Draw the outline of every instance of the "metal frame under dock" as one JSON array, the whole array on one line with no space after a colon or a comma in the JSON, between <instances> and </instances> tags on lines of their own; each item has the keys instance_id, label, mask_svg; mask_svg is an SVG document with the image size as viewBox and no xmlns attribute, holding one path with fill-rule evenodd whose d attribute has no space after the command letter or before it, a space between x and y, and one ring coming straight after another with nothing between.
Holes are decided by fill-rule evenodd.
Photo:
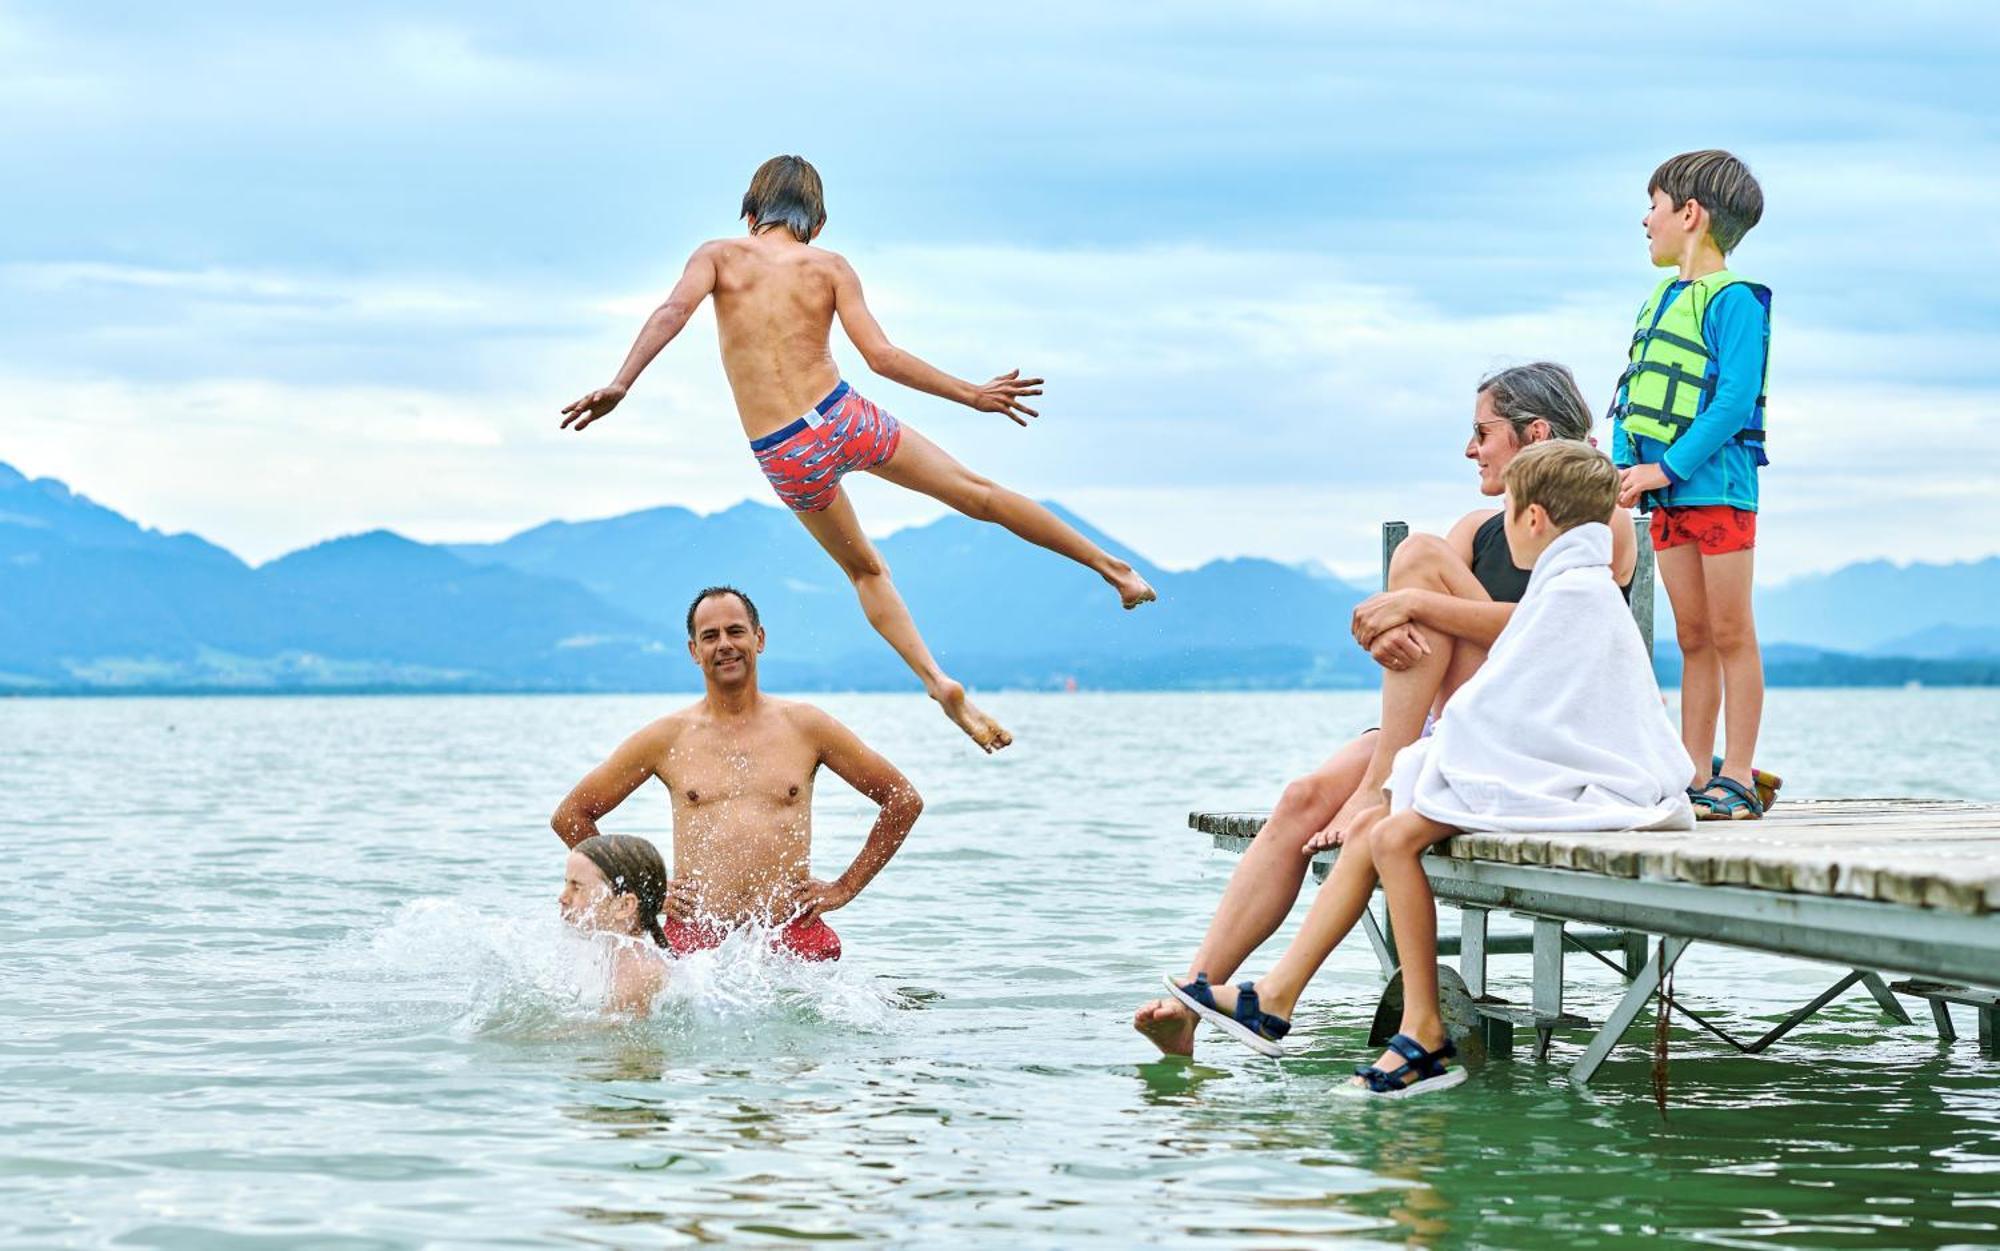
<instances>
[{"instance_id":1,"label":"metal frame under dock","mask_svg":"<svg viewBox=\"0 0 2000 1251\"><path fill-rule=\"evenodd\" d=\"M1517 1026L1534 1029L1540 1059L1557 1031L1594 1029L1591 1040L1570 1071L1574 1080L1589 1082L1685 951L1699 942L1834 964L1847 971L1828 990L1756 1039L1745 1043L1673 999L1668 1007L1745 1053L1761 1052L1856 984L1861 986L1897 1021L1911 1023L1897 994L1926 1001L1943 1042L1957 1038L1951 1006L1973 1010L1981 1054L2000 1060L2000 807L1948 801L1783 801L1761 822L1702 823L1694 832L1575 834L1460 834L1424 858L1438 901L1461 909L1460 939L1440 942L1441 955L1455 951L1489 1048L1505 1051ZM1532 918L1533 992L1529 1006L1512 1005L1487 994L1487 959L1524 948L1487 932L1493 910ZM1564 956L1572 949L1615 967L1631 985L1598 1027L1564 1010ZM1194 812L1188 822L1224 850L1243 850L1263 825L1265 813ZM1393 934L1370 910L1361 922L1387 977L1397 965ZM1315 857L1314 874L1323 879L1338 852ZM1909 977L1890 985L1882 975L1889 970Z\"/></svg>"}]
</instances>

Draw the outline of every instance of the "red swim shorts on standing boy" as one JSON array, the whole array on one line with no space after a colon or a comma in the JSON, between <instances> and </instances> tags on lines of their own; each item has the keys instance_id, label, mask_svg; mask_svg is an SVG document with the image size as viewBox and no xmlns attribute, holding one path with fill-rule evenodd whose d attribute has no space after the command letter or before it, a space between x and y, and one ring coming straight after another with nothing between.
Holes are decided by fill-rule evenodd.
<instances>
[{"instance_id":1,"label":"red swim shorts on standing boy","mask_svg":"<svg viewBox=\"0 0 2000 1251\"><path fill-rule=\"evenodd\" d=\"M750 442L753 454L780 499L794 512L816 512L827 508L837 496L839 478L852 471L873 469L892 458L900 443L902 428L896 418L878 408L843 381L807 413L781 429Z\"/></svg>"},{"instance_id":2,"label":"red swim shorts on standing boy","mask_svg":"<svg viewBox=\"0 0 2000 1251\"><path fill-rule=\"evenodd\" d=\"M1702 556L1716 556L1754 549L1757 513L1724 505L1658 508L1653 512L1650 531L1655 551L1661 551L1691 543L1697 544Z\"/></svg>"},{"instance_id":3,"label":"red swim shorts on standing boy","mask_svg":"<svg viewBox=\"0 0 2000 1251\"><path fill-rule=\"evenodd\" d=\"M771 934L772 947L802 960L815 962L839 960L841 953L841 940L821 916L814 916L809 919L791 921ZM662 919L662 931L669 947L677 957L719 946L731 931L723 927L703 922L684 922L668 917Z\"/></svg>"}]
</instances>

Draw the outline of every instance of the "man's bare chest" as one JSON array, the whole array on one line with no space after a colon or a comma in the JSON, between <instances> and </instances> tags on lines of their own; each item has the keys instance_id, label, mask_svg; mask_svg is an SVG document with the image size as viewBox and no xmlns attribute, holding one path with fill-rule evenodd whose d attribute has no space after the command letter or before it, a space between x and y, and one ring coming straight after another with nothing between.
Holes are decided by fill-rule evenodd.
<instances>
[{"instance_id":1,"label":"man's bare chest","mask_svg":"<svg viewBox=\"0 0 2000 1251\"><path fill-rule=\"evenodd\" d=\"M660 776L670 789L676 811L693 812L748 808L776 809L809 807L817 762L811 754L781 745L725 740L679 744L671 753Z\"/></svg>"}]
</instances>

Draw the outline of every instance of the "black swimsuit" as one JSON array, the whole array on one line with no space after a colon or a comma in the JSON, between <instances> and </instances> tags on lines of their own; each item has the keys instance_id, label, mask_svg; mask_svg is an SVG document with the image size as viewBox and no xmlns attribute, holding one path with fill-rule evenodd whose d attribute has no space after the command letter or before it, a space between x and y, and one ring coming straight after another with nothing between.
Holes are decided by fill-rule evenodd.
<instances>
[{"instance_id":1,"label":"black swimsuit","mask_svg":"<svg viewBox=\"0 0 2000 1251\"><path fill-rule=\"evenodd\" d=\"M1481 524L1473 537L1471 572L1495 603L1519 603L1526 593L1532 571L1521 569L1514 565L1505 534L1503 510ZM1630 602L1632 590L1629 581L1618 588L1625 599Z\"/></svg>"},{"instance_id":2,"label":"black swimsuit","mask_svg":"<svg viewBox=\"0 0 2000 1251\"><path fill-rule=\"evenodd\" d=\"M1494 603L1519 603L1526 593L1532 571L1519 569L1513 562L1504 529L1504 512L1496 514L1481 524L1473 538L1471 571Z\"/></svg>"}]
</instances>

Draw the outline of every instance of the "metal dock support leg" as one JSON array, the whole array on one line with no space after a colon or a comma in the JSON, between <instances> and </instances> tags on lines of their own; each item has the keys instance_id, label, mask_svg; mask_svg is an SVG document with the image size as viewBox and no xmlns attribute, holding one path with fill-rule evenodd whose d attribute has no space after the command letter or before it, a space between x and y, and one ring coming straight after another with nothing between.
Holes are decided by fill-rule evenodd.
<instances>
[{"instance_id":1,"label":"metal dock support leg","mask_svg":"<svg viewBox=\"0 0 2000 1251\"><path fill-rule=\"evenodd\" d=\"M1535 1058L1538 1062L1546 1059L1556 1021L1563 1014L1563 922L1557 919L1538 916L1533 919L1533 970L1532 1007L1537 1017Z\"/></svg>"},{"instance_id":2,"label":"metal dock support leg","mask_svg":"<svg viewBox=\"0 0 2000 1251\"><path fill-rule=\"evenodd\" d=\"M1885 1013L1898 1022L1905 1025L1913 1024L1911 1017L1878 973L1857 970L1861 975L1861 982Z\"/></svg>"},{"instance_id":3,"label":"metal dock support leg","mask_svg":"<svg viewBox=\"0 0 2000 1251\"><path fill-rule=\"evenodd\" d=\"M1377 958L1382 978L1385 982L1392 977L1399 967L1399 961L1392 937L1376 919L1372 906L1364 906L1360 919L1360 924Z\"/></svg>"},{"instance_id":4,"label":"metal dock support leg","mask_svg":"<svg viewBox=\"0 0 2000 1251\"><path fill-rule=\"evenodd\" d=\"M1949 1044L1958 1038L1949 1009L1953 1004L1971 1007L1975 1014L1979 1052L1987 1059L2000 1059L2000 991L1921 979L1911 979L1893 984L1892 990L1924 998L1929 1002L1940 1041Z\"/></svg>"},{"instance_id":5,"label":"metal dock support leg","mask_svg":"<svg viewBox=\"0 0 2000 1251\"><path fill-rule=\"evenodd\" d=\"M1948 1003L1940 999L1931 999L1929 1003L1940 1041L1947 1044L1956 1040L1957 1036Z\"/></svg>"},{"instance_id":6,"label":"metal dock support leg","mask_svg":"<svg viewBox=\"0 0 2000 1251\"><path fill-rule=\"evenodd\" d=\"M1621 943L1624 966L1622 972L1626 981L1630 982L1639 976L1649 957L1649 935L1639 931L1624 931L1621 937Z\"/></svg>"},{"instance_id":7,"label":"metal dock support leg","mask_svg":"<svg viewBox=\"0 0 2000 1251\"><path fill-rule=\"evenodd\" d=\"M1621 1000L1570 1072L1571 1079L1581 1084L1589 1083L1617 1043L1658 989L1663 978L1691 944L1686 938L1662 938L1653 956L1639 973Z\"/></svg>"},{"instance_id":8,"label":"metal dock support leg","mask_svg":"<svg viewBox=\"0 0 2000 1251\"><path fill-rule=\"evenodd\" d=\"M1461 923L1460 940L1460 971L1469 993L1475 999L1483 998L1487 991L1487 945L1489 912L1484 908L1465 907L1460 910Z\"/></svg>"}]
</instances>

